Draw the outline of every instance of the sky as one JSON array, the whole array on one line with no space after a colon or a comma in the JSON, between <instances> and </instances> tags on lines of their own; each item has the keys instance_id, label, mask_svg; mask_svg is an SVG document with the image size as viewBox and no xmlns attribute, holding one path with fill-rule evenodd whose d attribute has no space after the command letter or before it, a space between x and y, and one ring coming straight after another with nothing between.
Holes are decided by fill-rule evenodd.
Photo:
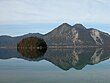
<instances>
[{"instance_id":1,"label":"sky","mask_svg":"<svg viewBox=\"0 0 110 83\"><path fill-rule=\"evenodd\" d=\"M44 34L50 31L58 26L63 23L68 23L72 25L77 24L75 23L80 23L87 27L88 28L95 28L105 32L110 33L110 0L0 0L0 35L4 35L17 36L29 33L40 33Z\"/></svg>"}]
</instances>

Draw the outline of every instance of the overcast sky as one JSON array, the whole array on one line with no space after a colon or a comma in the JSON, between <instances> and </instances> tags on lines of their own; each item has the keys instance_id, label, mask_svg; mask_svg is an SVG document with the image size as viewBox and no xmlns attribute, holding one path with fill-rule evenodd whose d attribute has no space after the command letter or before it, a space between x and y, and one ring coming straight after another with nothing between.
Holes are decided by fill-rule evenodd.
<instances>
[{"instance_id":1,"label":"overcast sky","mask_svg":"<svg viewBox=\"0 0 110 83\"><path fill-rule=\"evenodd\" d=\"M8 34L13 36L16 35L20 35L26 33L34 32L38 32L45 33L56 27L62 23L65 22L69 23L72 25L76 23L81 23L89 27L95 27L98 29L110 32L110 0L0 0L0 35L8 35Z\"/></svg>"}]
</instances>

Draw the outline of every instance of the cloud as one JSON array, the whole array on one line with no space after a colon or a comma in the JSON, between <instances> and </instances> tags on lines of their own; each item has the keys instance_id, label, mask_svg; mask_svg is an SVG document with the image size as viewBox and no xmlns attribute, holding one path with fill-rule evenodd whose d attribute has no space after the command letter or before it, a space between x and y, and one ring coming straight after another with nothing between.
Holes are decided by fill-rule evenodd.
<instances>
[{"instance_id":1,"label":"cloud","mask_svg":"<svg viewBox=\"0 0 110 83\"><path fill-rule=\"evenodd\" d=\"M110 4L109 6L110 2L109 0L0 0L0 24L10 24L32 23L40 23L61 22L65 21L66 22L70 21L79 22L87 22L108 23L109 25L110 21Z\"/></svg>"}]
</instances>

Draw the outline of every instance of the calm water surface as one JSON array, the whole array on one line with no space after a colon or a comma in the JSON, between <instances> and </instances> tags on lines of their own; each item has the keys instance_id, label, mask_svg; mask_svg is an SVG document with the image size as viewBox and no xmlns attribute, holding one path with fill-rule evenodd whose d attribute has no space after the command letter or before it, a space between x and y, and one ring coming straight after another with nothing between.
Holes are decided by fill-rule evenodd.
<instances>
[{"instance_id":1,"label":"calm water surface","mask_svg":"<svg viewBox=\"0 0 110 83\"><path fill-rule=\"evenodd\" d=\"M91 48L87 48L85 49L48 49L45 51L36 51L30 53L27 51L21 50L17 51L16 49L0 49L0 83L110 83L110 65L109 61L110 53L109 48L95 48L89 49Z\"/></svg>"}]
</instances>

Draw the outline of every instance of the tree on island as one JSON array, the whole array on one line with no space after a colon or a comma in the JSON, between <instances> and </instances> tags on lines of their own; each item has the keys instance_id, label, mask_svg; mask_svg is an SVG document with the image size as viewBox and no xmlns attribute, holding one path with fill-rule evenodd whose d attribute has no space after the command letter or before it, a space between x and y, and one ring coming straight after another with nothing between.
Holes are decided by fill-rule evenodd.
<instances>
[{"instance_id":1,"label":"tree on island","mask_svg":"<svg viewBox=\"0 0 110 83\"><path fill-rule=\"evenodd\" d=\"M42 38L34 37L30 37L22 39L17 45L17 48L21 48L30 49L40 49L47 48L47 44L46 43Z\"/></svg>"},{"instance_id":2,"label":"tree on island","mask_svg":"<svg viewBox=\"0 0 110 83\"><path fill-rule=\"evenodd\" d=\"M43 56L47 49L47 45L45 41L43 39L36 37L27 37L29 38L25 38L20 41L17 45L17 49L19 53L20 52L22 55L23 56L29 59L34 60L32 59L37 59L39 57Z\"/></svg>"}]
</instances>

